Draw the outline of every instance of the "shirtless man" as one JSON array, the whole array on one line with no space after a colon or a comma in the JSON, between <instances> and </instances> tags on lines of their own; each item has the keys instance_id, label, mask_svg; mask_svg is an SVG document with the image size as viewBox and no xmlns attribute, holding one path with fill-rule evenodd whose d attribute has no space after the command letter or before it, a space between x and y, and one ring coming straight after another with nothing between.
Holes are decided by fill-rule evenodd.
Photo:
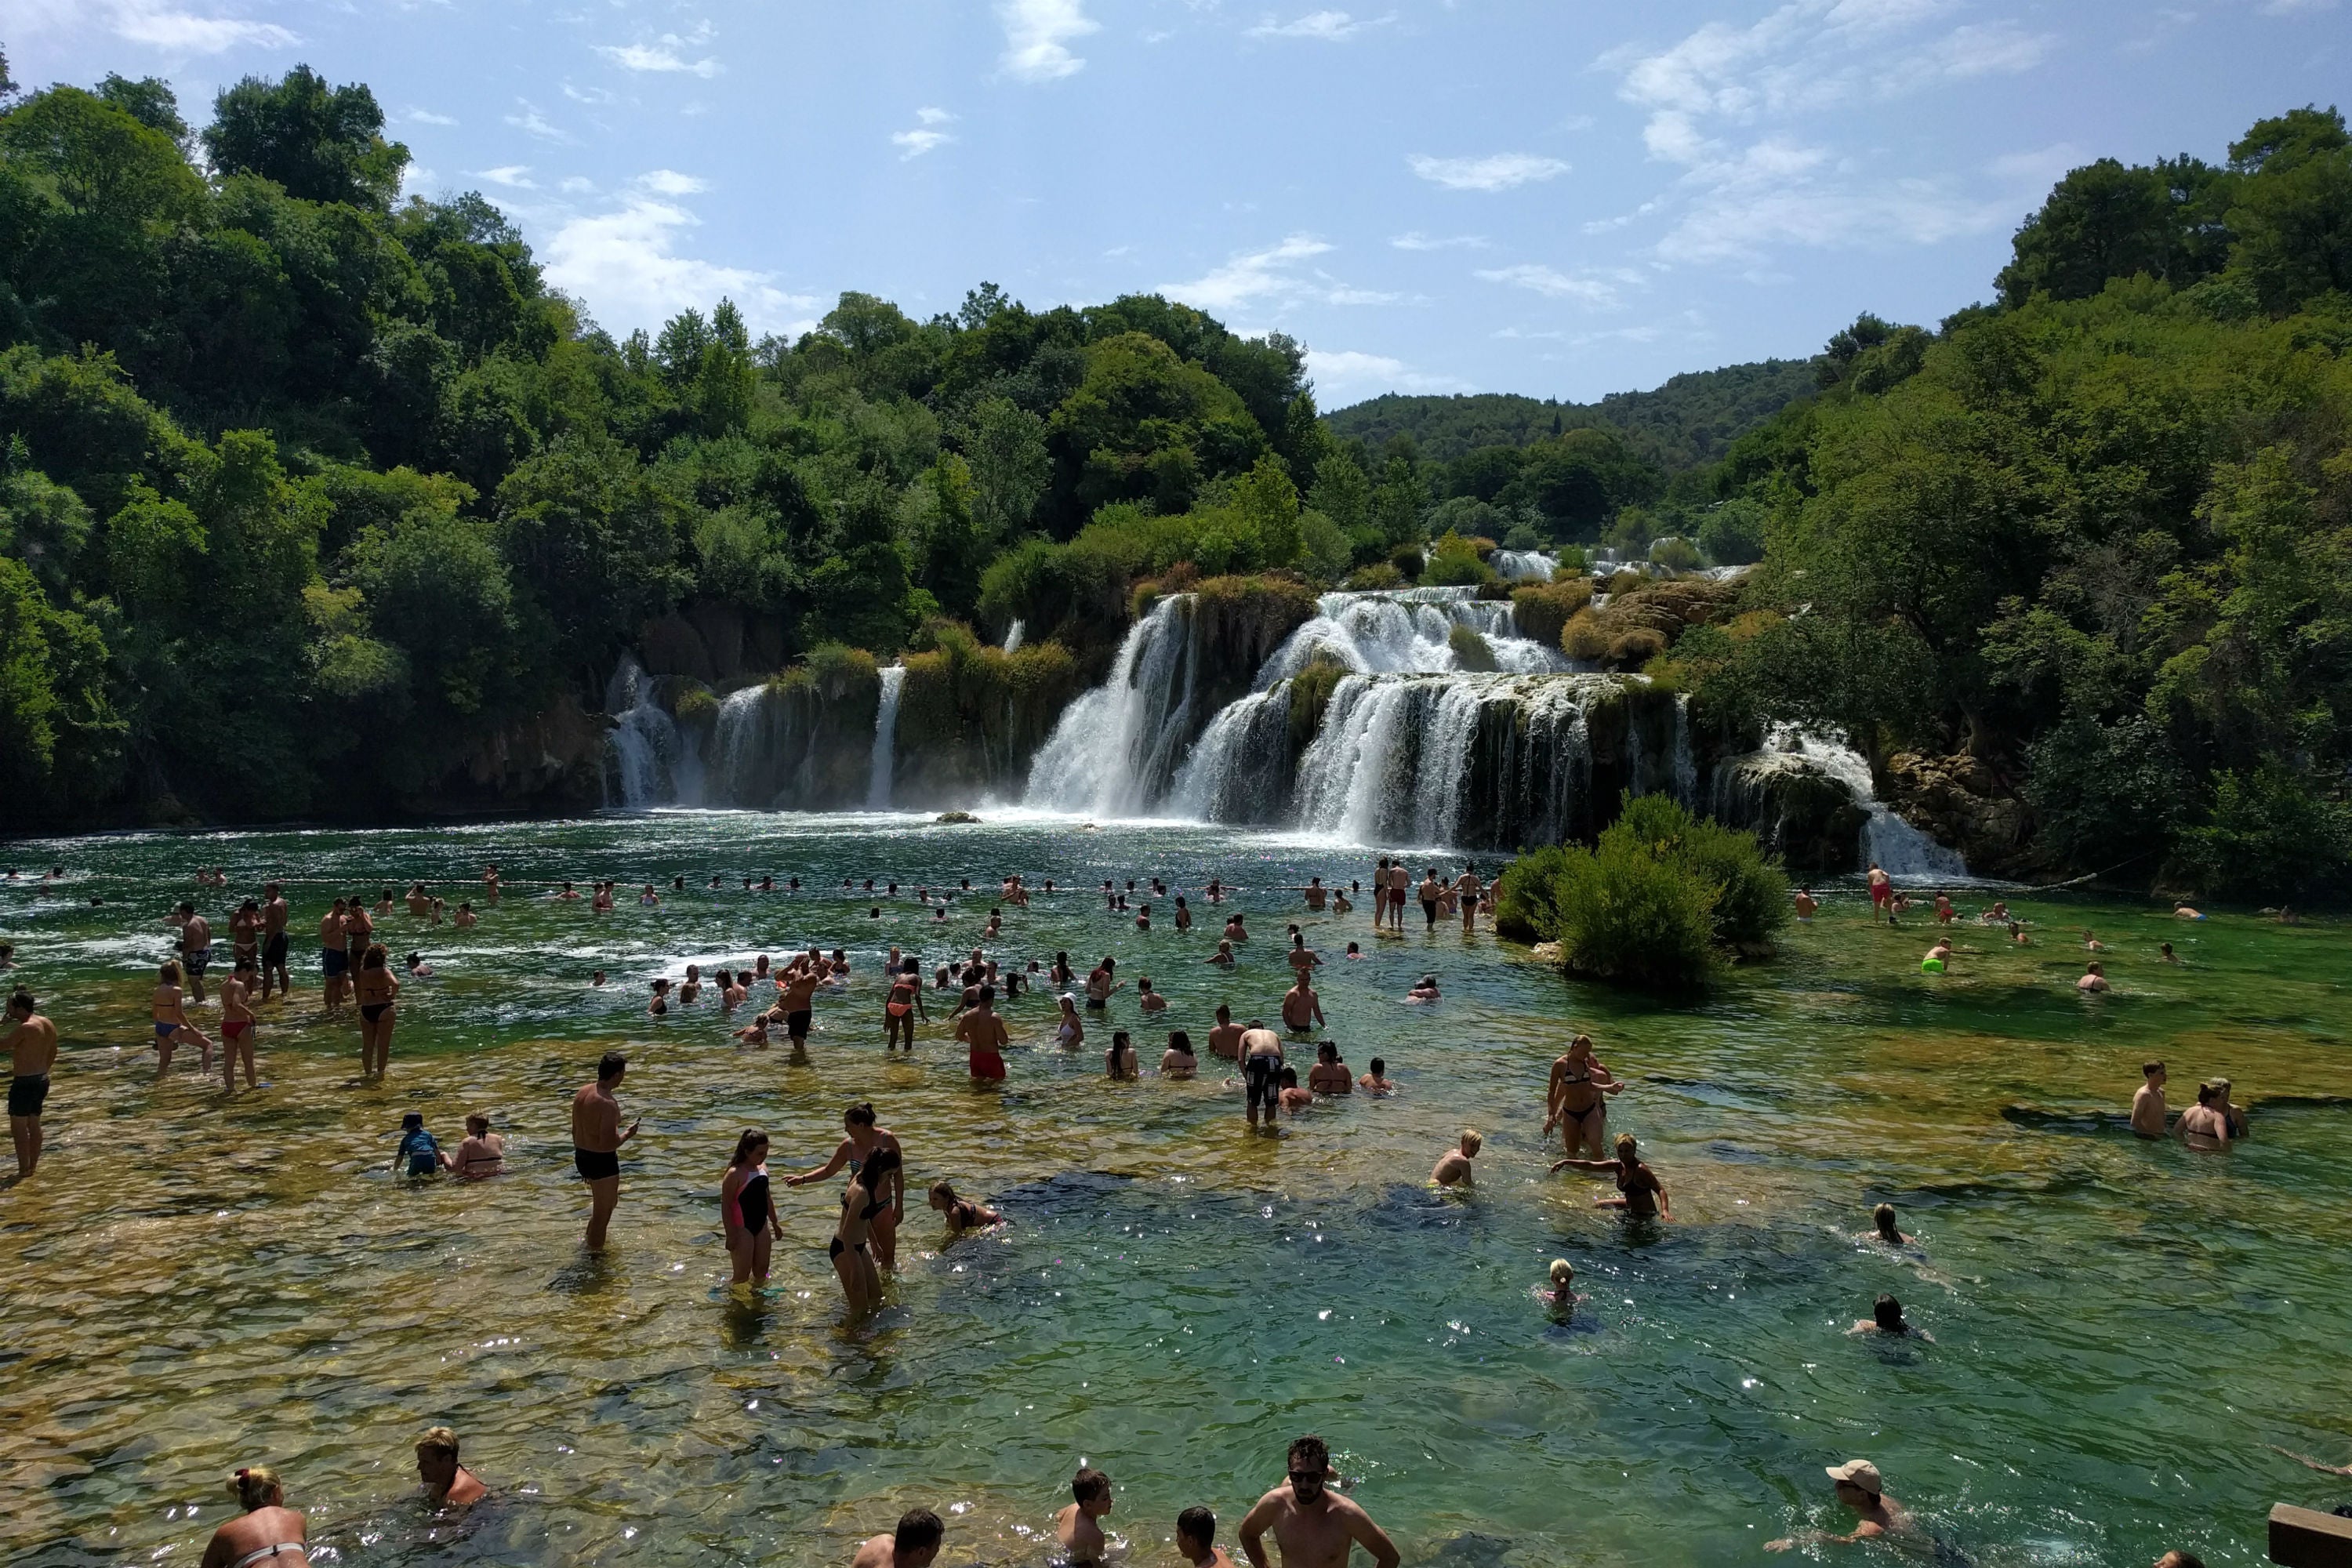
<instances>
[{"instance_id":1,"label":"shirtless man","mask_svg":"<svg viewBox=\"0 0 2352 1568\"><path fill-rule=\"evenodd\" d=\"M1375 1568L1397 1568L1401 1555L1392 1542L1359 1504L1329 1491L1330 1470L1328 1448L1320 1437L1307 1435L1291 1444L1287 1457L1288 1480L1260 1499L1239 1525L1239 1538L1253 1568L1270 1568L1263 1539L1271 1529L1284 1568L1346 1568L1352 1544L1361 1544L1373 1558Z\"/></svg>"},{"instance_id":2,"label":"shirtless man","mask_svg":"<svg viewBox=\"0 0 2352 1568\"><path fill-rule=\"evenodd\" d=\"M1370 1070L1358 1080L1359 1086L1373 1096L1381 1096L1394 1091L1396 1086L1385 1077L1385 1062L1383 1058L1374 1057L1369 1063Z\"/></svg>"},{"instance_id":3,"label":"shirtless man","mask_svg":"<svg viewBox=\"0 0 2352 1568\"><path fill-rule=\"evenodd\" d=\"M972 1079L1002 1081L1007 1075L1002 1054L1009 1042L1009 1033L1003 1020L994 1012L994 987L982 984L971 1008L961 1016L955 1026L954 1037L968 1046L968 1069Z\"/></svg>"},{"instance_id":4,"label":"shirtless man","mask_svg":"<svg viewBox=\"0 0 2352 1568\"><path fill-rule=\"evenodd\" d=\"M1211 1055L1239 1062L1238 1043L1244 1031L1232 1022L1230 1007L1221 1003L1214 1011L1215 1024L1206 1037Z\"/></svg>"},{"instance_id":5,"label":"shirtless man","mask_svg":"<svg viewBox=\"0 0 2352 1568\"><path fill-rule=\"evenodd\" d=\"M796 963L778 983L779 998L775 1007L783 1013L788 1036L793 1051L803 1051L812 1025L814 994L824 976L817 965Z\"/></svg>"},{"instance_id":6,"label":"shirtless man","mask_svg":"<svg viewBox=\"0 0 2352 1568\"><path fill-rule=\"evenodd\" d=\"M2164 1090L2168 1077L2163 1061L2147 1061L2143 1066L2144 1084L2135 1092L2130 1110L2130 1124L2135 1134L2143 1138L2160 1140L2167 1136L2168 1109Z\"/></svg>"},{"instance_id":7,"label":"shirtless man","mask_svg":"<svg viewBox=\"0 0 2352 1568\"><path fill-rule=\"evenodd\" d=\"M337 897L331 910L321 918L319 930L323 983L323 1005L331 1009L338 1005L348 994L349 964L345 936L348 906L346 899Z\"/></svg>"},{"instance_id":8,"label":"shirtless man","mask_svg":"<svg viewBox=\"0 0 2352 1568\"><path fill-rule=\"evenodd\" d=\"M1305 973L1300 971L1293 986L1285 994L1281 1003L1281 1012L1286 1026L1295 1033L1306 1033L1311 1028L1327 1026L1318 994L1313 990Z\"/></svg>"},{"instance_id":9,"label":"shirtless man","mask_svg":"<svg viewBox=\"0 0 2352 1568\"><path fill-rule=\"evenodd\" d=\"M1818 901L1809 888L1801 887L1793 897L1794 917L1800 921L1811 921L1819 909Z\"/></svg>"},{"instance_id":10,"label":"shirtless man","mask_svg":"<svg viewBox=\"0 0 2352 1568\"><path fill-rule=\"evenodd\" d=\"M415 1445L417 1468L428 1506L436 1509L467 1507L488 1495L488 1488L458 1461L459 1446L457 1435L448 1426L436 1426L420 1434Z\"/></svg>"},{"instance_id":11,"label":"shirtless man","mask_svg":"<svg viewBox=\"0 0 2352 1568\"><path fill-rule=\"evenodd\" d=\"M200 1005L205 1002L203 974L209 964L212 936L208 921L196 911L193 903L184 900L178 906L180 931L179 946L191 999Z\"/></svg>"},{"instance_id":12,"label":"shirtless man","mask_svg":"<svg viewBox=\"0 0 2352 1568\"><path fill-rule=\"evenodd\" d=\"M1401 934L1402 917L1411 880L1407 868L1401 858L1392 862L1389 875L1391 929Z\"/></svg>"},{"instance_id":13,"label":"shirtless man","mask_svg":"<svg viewBox=\"0 0 2352 1568\"><path fill-rule=\"evenodd\" d=\"M1292 930L1292 948L1286 957L1289 965L1303 978L1307 972L1320 964L1319 955L1306 946L1303 932L1295 926Z\"/></svg>"},{"instance_id":14,"label":"shirtless man","mask_svg":"<svg viewBox=\"0 0 2352 1568\"><path fill-rule=\"evenodd\" d=\"M918 1508L902 1514L894 1532L866 1539L856 1552L849 1568L928 1568L938 1555L943 1538L943 1524L930 1510Z\"/></svg>"},{"instance_id":15,"label":"shirtless man","mask_svg":"<svg viewBox=\"0 0 2352 1568\"><path fill-rule=\"evenodd\" d=\"M289 952L288 925L290 918L290 907L283 895L281 883L273 880L265 885L261 914L263 937L260 959L261 1001L269 999L273 979L280 995L290 995L290 981L287 966Z\"/></svg>"},{"instance_id":16,"label":"shirtless man","mask_svg":"<svg viewBox=\"0 0 2352 1568\"><path fill-rule=\"evenodd\" d=\"M600 1252L605 1245L607 1229L620 1194L618 1150L639 1132L639 1122L634 1121L625 1130L620 1127L620 1111L614 1093L626 1070L625 1058L619 1051L607 1051L600 1060L597 1080L576 1092L572 1115L576 1170L591 1187L592 1209L585 1237L588 1249Z\"/></svg>"},{"instance_id":17,"label":"shirtless man","mask_svg":"<svg viewBox=\"0 0 2352 1568\"><path fill-rule=\"evenodd\" d=\"M1872 920L1875 921L1881 910L1885 911L1889 925L1895 923L1892 900L1894 889L1890 876L1873 861L1868 867L1867 878L1869 895L1872 901Z\"/></svg>"},{"instance_id":18,"label":"shirtless man","mask_svg":"<svg viewBox=\"0 0 2352 1568\"><path fill-rule=\"evenodd\" d=\"M1315 912L1322 912L1327 907L1327 890L1321 882L1319 876L1310 877L1310 882L1302 889L1307 909Z\"/></svg>"},{"instance_id":19,"label":"shirtless man","mask_svg":"<svg viewBox=\"0 0 2352 1568\"><path fill-rule=\"evenodd\" d=\"M9 1119L19 1179L28 1178L36 1170L44 1143L41 1118L58 1048L56 1029L52 1022L37 1012L34 994L21 987L13 992L6 1007L6 1026L0 1040L12 1052L12 1073L8 1094Z\"/></svg>"},{"instance_id":20,"label":"shirtless man","mask_svg":"<svg viewBox=\"0 0 2352 1568\"><path fill-rule=\"evenodd\" d=\"M1272 1128L1279 1100L1279 1073L1283 1064L1283 1049L1279 1037L1257 1019L1253 1019L1247 1028L1242 1031L1235 1041L1247 1098L1246 1110L1249 1126L1254 1129L1259 1125L1259 1109L1262 1102L1265 1111L1265 1125Z\"/></svg>"},{"instance_id":21,"label":"shirtless man","mask_svg":"<svg viewBox=\"0 0 2352 1568\"><path fill-rule=\"evenodd\" d=\"M251 1006L254 962L250 956L239 954L230 977L224 984L220 995L225 1091L234 1093L238 1060L243 1061L248 1089L258 1088L254 1051L254 1031L257 1021Z\"/></svg>"},{"instance_id":22,"label":"shirtless man","mask_svg":"<svg viewBox=\"0 0 2352 1568\"><path fill-rule=\"evenodd\" d=\"M1850 1543L1889 1535L1910 1533L1915 1528L1908 1511L1885 1494L1880 1472L1871 1461L1856 1459L1828 1468L1839 1501L1858 1516L1859 1523L1851 1534L1840 1536L1816 1531L1768 1542L1764 1549L1772 1552L1789 1551L1801 1542Z\"/></svg>"},{"instance_id":23,"label":"shirtless man","mask_svg":"<svg viewBox=\"0 0 2352 1568\"><path fill-rule=\"evenodd\" d=\"M1097 1521L1112 1512L1112 1487L1108 1475L1089 1466L1077 1470L1071 1486L1074 1501L1059 1510L1055 1521L1055 1533L1070 1568L1092 1568L1102 1563L1108 1551L1108 1541Z\"/></svg>"}]
</instances>

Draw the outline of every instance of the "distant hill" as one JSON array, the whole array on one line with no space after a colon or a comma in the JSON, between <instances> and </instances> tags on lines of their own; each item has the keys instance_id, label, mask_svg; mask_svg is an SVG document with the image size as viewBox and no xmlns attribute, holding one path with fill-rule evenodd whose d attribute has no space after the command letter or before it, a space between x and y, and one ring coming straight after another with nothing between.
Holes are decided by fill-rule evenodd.
<instances>
[{"instance_id":1,"label":"distant hill","mask_svg":"<svg viewBox=\"0 0 2352 1568\"><path fill-rule=\"evenodd\" d=\"M1811 361L1769 360L1676 375L1654 391L1610 395L1596 404L1580 405L1506 394L1407 396L1391 394L1326 414L1325 426L1339 437L1360 438L1375 450L1393 434L1408 434L1427 460L1452 461L1480 447L1525 445L1563 428L1612 427L1626 432L1634 447L1672 473L1717 460L1733 441L1816 385Z\"/></svg>"}]
</instances>

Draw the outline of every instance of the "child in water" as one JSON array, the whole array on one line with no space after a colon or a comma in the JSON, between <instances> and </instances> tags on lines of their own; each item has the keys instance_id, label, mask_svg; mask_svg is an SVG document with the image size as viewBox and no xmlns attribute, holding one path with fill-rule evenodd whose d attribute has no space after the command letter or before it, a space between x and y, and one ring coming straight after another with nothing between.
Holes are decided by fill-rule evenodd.
<instances>
[{"instance_id":1,"label":"child in water","mask_svg":"<svg viewBox=\"0 0 2352 1568\"><path fill-rule=\"evenodd\" d=\"M404 1115L402 1136L392 1163L392 1170L414 1177L430 1176L454 1167L449 1156L439 1149L436 1140L425 1129L421 1113L411 1111Z\"/></svg>"}]
</instances>

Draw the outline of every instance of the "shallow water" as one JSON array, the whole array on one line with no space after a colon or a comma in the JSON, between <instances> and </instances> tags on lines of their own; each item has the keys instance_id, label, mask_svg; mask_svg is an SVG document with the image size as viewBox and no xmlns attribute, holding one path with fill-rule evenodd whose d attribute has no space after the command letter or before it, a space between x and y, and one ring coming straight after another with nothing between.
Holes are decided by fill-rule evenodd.
<instances>
[{"instance_id":1,"label":"shallow water","mask_svg":"<svg viewBox=\"0 0 2352 1568\"><path fill-rule=\"evenodd\" d=\"M10 1561L78 1564L196 1553L228 1509L224 1478L267 1461L288 1476L324 1562L835 1563L917 1501L950 1521L948 1563L1032 1563L1081 1458L1118 1487L1111 1523L1136 1561L1162 1560L1176 1512L1195 1501L1232 1526L1279 1474L1285 1443L1325 1434L1356 1494L1416 1562L1524 1565L1750 1561L1790 1526L1835 1525L1820 1467L1873 1458L1937 1533L1983 1563L2137 1563L2183 1544L2212 1562L2260 1561L2263 1512L2352 1496L2264 1445L2352 1459L2352 1190L2341 1153L2352 1094L2342 925L2187 923L2100 902L2015 900L2038 934L2026 951L1972 928L1940 980L1917 973L1930 939L1863 923L1861 900L1837 899L1702 1006L1664 1007L1571 983L1482 931L1375 939L1362 912L1310 925L1333 1036L1355 1069L1387 1057L1400 1096L1319 1107L1270 1138L1248 1136L1221 1073L1197 1083L1106 1084L1098 1049L1049 1044L1050 1004L1012 1008L1011 1083L977 1090L941 1020L914 1058L885 1061L877 955L897 940L932 962L981 941L984 891L941 926L905 896L868 919L842 877L896 877L908 891L1013 870L1080 886L1153 873L1196 889L1213 870L1244 890L1255 941L1232 975L1202 963L1213 929L1142 934L1083 891L1008 911L1001 957L1117 954L1175 1005L1147 1034L1129 990L1112 1005L1150 1058L1181 1026L1199 1042L1217 1000L1270 1016L1287 973L1278 958L1296 896L1276 889L1364 875L1370 857L1278 837L1151 826L686 814L424 831L132 837L26 844L8 853L73 872L60 889L0 884L0 921L68 1045L49 1105L50 1148L33 1183L0 1190L0 1544ZM779 1192L786 1238L772 1298L728 1299L714 1193L738 1130L770 1129L773 1171L815 1165L836 1140L842 1106L871 1097L908 1148L916 1193L940 1175L1012 1216L1008 1230L945 1246L934 1215L911 1207L888 1308L865 1326L844 1324L825 1244L838 1186ZM158 1085L146 1048L149 966L200 862L230 866L236 892L285 875L300 989L259 1035L267 1089L231 1100L195 1075L192 1052ZM356 1025L319 1011L315 951L302 938L340 889L425 880L456 901L487 859L510 891L470 934L379 917L395 951L421 948L441 972L403 991L391 1075L356 1082ZM1605 1184L1544 1173L1540 1095L1549 1060L1575 1027L1633 1087L1612 1105L1672 1190L1675 1223L1632 1225L1590 1205ZM646 981L812 942L851 950L857 984L820 1004L811 1059L739 1051L712 999L645 1017ZM606 1047L630 1053L624 1107L646 1124L625 1159L624 1200L601 1262L568 1160L566 1100ZM2176 1100L2226 1071L2254 1110L2253 1140L2222 1157L2141 1143L2088 1113L2121 1110L2153 1053L2170 1058ZM454 1145L469 1110L508 1133L511 1173L485 1184L398 1184L383 1173L404 1110ZM497 1489L469 1521L428 1521L415 1501L409 1443L437 1421L464 1434L466 1459ZM1885 1345L1843 1332L1881 1289L1901 1296L1934 1345ZM1475 1197L1439 1196L1424 1178L1465 1125L1487 1134ZM1530 1292L1551 1259L1572 1259L1588 1300L1566 1326ZM609 917L541 900L545 883L619 877L623 908ZM1856 1242L1871 1205L1894 1200L1921 1245L1901 1257ZM2112 949L2116 994L2081 998L2071 988L2089 921ZM744 894L741 875L801 875L802 894ZM1446 999L1421 1009L1398 999L1433 969ZM229 899L200 896L225 951ZM625 889L662 883L665 902L641 910Z\"/></svg>"}]
</instances>

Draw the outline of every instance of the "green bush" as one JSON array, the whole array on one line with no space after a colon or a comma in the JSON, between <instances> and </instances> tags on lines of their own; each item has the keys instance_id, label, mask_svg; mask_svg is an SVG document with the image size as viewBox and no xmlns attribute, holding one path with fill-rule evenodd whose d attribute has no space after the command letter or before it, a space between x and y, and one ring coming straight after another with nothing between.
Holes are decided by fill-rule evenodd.
<instances>
[{"instance_id":1,"label":"green bush","mask_svg":"<svg viewBox=\"0 0 2352 1568\"><path fill-rule=\"evenodd\" d=\"M1474 542L1449 531L1439 540L1433 547L1421 580L1435 585L1482 585L1495 580L1495 574L1481 558Z\"/></svg>"},{"instance_id":2,"label":"green bush","mask_svg":"<svg viewBox=\"0 0 2352 1568\"><path fill-rule=\"evenodd\" d=\"M2340 889L2352 881L2352 809L2325 795L2287 765L2265 762L2249 776L2230 771L2220 774L2209 822L2180 836L2179 868L2196 876L2203 891L2226 898L2300 898Z\"/></svg>"},{"instance_id":3,"label":"green bush","mask_svg":"<svg viewBox=\"0 0 2352 1568\"><path fill-rule=\"evenodd\" d=\"M1448 639L1456 668L1464 671L1494 672L1499 668L1491 647L1482 635L1470 626L1457 623L1449 627Z\"/></svg>"},{"instance_id":4,"label":"green bush","mask_svg":"<svg viewBox=\"0 0 2352 1568\"><path fill-rule=\"evenodd\" d=\"M1788 918L1789 884L1752 835L1694 816L1667 796L1626 796L1617 821L1602 832L1595 847L1546 847L1523 857L1505 870L1498 886L1496 930L1507 938L1559 942L1563 966L1571 973L1651 989L1683 989L1703 984L1721 969L1727 952L1761 948Z\"/></svg>"},{"instance_id":5,"label":"green bush","mask_svg":"<svg viewBox=\"0 0 2352 1568\"><path fill-rule=\"evenodd\" d=\"M1650 561L1678 572L1697 570L1703 563L1698 550L1687 540L1679 536L1666 536L1654 542L1648 552Z\"/></svg>"},{"instance_id":6,"label":"green bush","mask_svg":"<svg viewBox=\"0 0 2352 1568\"><path fill-rule=\"evenodd\" d=\"M1516 587L1511 593L1515 624L1519 636L1546 644L1558 644L1570 618L1590 603L1593 586L1588 577L1564 576L1547 584L1525 584Z\"/></svg>"},{"instance_id":7,"label":"green bush","mask_svg":"<svg viewBox=\"0 0 2352 1568\"><path fill-rule=\"evenodd\" d=\"M1345 587L1352 591L1392 590L1405 586L1406 578L1397 567L1387 562L1379 562L1358 569L1346 579Z\"/></svg>"},{"instance_id":8,"label":"green bush","mask_svg":"<svg viewBox=\"0 0 2352 1568\"><path fill-rule=\"evenodd\" d=\"M1717 565L1749 564L1762 560L1764 552L1766 510L1760 503L1744 497L1723 501L1708 510L1697 531L1697 547Z\"/></svg>"},{"instance_id":9,"label":"green bush","mask_svg":"<svg viewBox=\"0 0 2352 1568\"><path fill-rule=\"evenodd\" d=\"M1389 564L1407 582L1418 582L1428 563L1421 547L1412 544L1404 544L1393 550L1389 558Z\"/></svg>"}]
</instances>

